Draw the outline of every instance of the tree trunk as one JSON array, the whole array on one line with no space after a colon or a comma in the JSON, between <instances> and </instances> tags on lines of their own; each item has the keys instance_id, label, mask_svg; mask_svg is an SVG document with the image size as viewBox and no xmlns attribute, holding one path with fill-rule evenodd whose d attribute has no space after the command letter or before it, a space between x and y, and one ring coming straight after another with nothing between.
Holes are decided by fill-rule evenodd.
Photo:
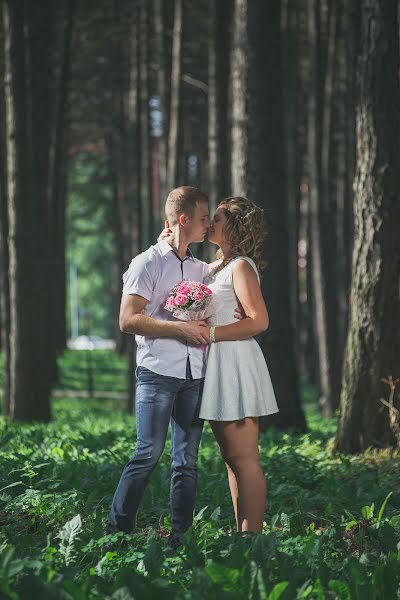
<instances>
[{"instance_id":1,"label":"tree trunk","mask_svg":"<svg viewBox=\"0 0 400 600\"><path fill-rule=\"evenodd\" d=\"M335 290L331 291L337 307L336 329L337 343L337 355L339 359L338 369L341 373L347 333L351 263L352 226L353 216L353 196L352 183L354 179L355 134L354 98L356 74L354 68L356 43L359 17L354 14L358 12L355 8L358 2L349 7L345 1L338 4L338 22L337 51L335 67L334 94L334 118L335 122L333 152L334 150L335 212L335 229L336 249Z\"/></svg>"},{"instance_id":2,"label":"tree trunk","mask_svg":"<svg viewBox=\"0 0 400 600\"><path fill-rule=\"evenodd\" d=\"M129 72L127 88L126 113L126 160L127 170L126 175L128 179L127 188L127 215L121 214L121 219L127 219L129 230L129 244L127 240L128 251L124 259L129 260L138 254L142 246L140 226L141 222L140 187L140 159L141 155L140 148L139 99L138 95L139 81L139 55L138 32L139 8L136 2L131 8L129 14L129 35L128 52Z\"/></svg>"},{"instance_id":3,"label":"tree trunk","mask_svg":"<svg viewBox=\"0 0 400 600\"><path fill-rule=\"evenodd\" d=\"M167 117L166 111L167 103L166 68L164 34L164 23L163 4L162 0L154 0L154 15L155 37L155 58L158 67L156 85L159 102L160 120L160 129L156 144L157 149L159 170L158 169L159 185L158 212L160 220L159 225L164 226L164 205L167 194Z\"/></svg>"},{"instance_id":4,"label":"tree trunk","mask_svg":"<svg viewBox=\"0 0 400 600\"><path fill-rule=\"evenodd\" d=\"M212 215L218 203L222 198L230 195L230 178L228 158L228 139L227 132L229 127L228 120L229 61L230 31L229 23L231 16L231 3L224 0L217 2L209 0L209 24L208 61L208 193L210 201L210 211Z\"/></svg>"},{"instance_id":5,"label":"tree trunk","mask_svg":"<svg viewBox=\"0 0 400 600\"><path fill-rule=\"evenodd\" d=\"M319 98L320 83L318 76L320 69L320 52L318 38L319 9L316 0L309 0L308 20L310 51L310 88L308 112L309 116L308 129L308 158L310 198L309 203L313 289L315 296L315 327L317 335L320 379L323 400L322 409L325 416L331 416L337 405L338 394L335 373L335 353L333 332L335 324L335 319L330 300L330 293L332 276L329 258L330 245L334 242L328 226L330 212L329 199L329 158L330 136L330 95L332 65L331 52L328 51L325 70L327 84L323 95L325 124L326 129L321 130L320 123L322 109Z\"/></svg>"},{"instance_id":6,"label":"tree trunk","mask_svg":"<svg viewBox=\"0 0 400 600\"><path fill-rule=\"evenodd\" d=\"M360 0L355 1L349 5L346 0L342 0L344 4L343 13L345 16L345 21L344 26L346 31L351 33L347 34L346 55L346 116L347 124L346 147L346 163L347 167L346 172L347 176L346 181L346 225L344 230L346 249L346 254L348 258L346 265L346 273L348 286L350 286L352 265L352 255L354 239L354 217L353 213L354 191L354 182L356 170L356 97L357 59L359 53L361 34L361 11Z\"/></svg>"},{"instance_id":7,"label":"tree trunk","mask_svg":"<svg viewBox=\"0 0 400 600\"><path fill-rule=\"evenodd\" d=\"M1 349L3 356L3 414L7 415L9 411L10 373L10 348L9 344L10 332L10 307L8 274L9 270L8 231L7 186L6 159L5 109L4 98L4 87L0 85L0 317ZM0 51L0 71L4 73L4 57L3 48ZM2 32L3 30L2 13L0 16L0 26Z\"/></svg>"},{"instance_id":8,"label":"tree trunk","mask_svg":"<svg viewBox=\"0 0 400 600\"><path fill-rule=\"evenodd\" d=\"M54 111L52 127L52 136L50 156L50 176L49 195L51 251L52 270L54 274L55 283L52 290L52 298L51 307L53 315L53 325L49 342L54 344L54 368L56 372L56 356L66 348L66 276L65 239L65 218L67 187L67 160L68 156L69 102L70 55L72 38L73 20L75 9L75 0L69 0L65 9L62 13L62 20L60 36L60 46L57 56L57 66L54 89Z\"/></svg>"},{"instance_id":9,"label":"tree trunk","mask_svg":"<svg viewBox=\"0 0 400 600\"><path fill-rule=\"evenodd\" d=\"M217 203L218 193L219 159L221 157L218 146L218 134L217 130L218 118L217 110L218 104L217 92L218 86L218 80L216 58L217 60L217 6L214 0L209 0L209 25L210 29L208 45L208 192L210 203L210 214L214 214Z\"/></svg>"},{"instance_id":10,"label":"tree trunk","mask_svg":"<svg viewBox=\"0 0 400 600\"><path fill-rule=\"evenodd\" d=\"M139 253L140 243L139 239L142 210L140 199L140 172L141 164L139 108L139 42L138 38L139 2L130 4L127 16L129 37L124 41L117 28L121 18L121 4L115 0L114 5L114 16L117 33L111 44L111 54L116 67L117 78L112 84L113 94L112 100L114 119L114 124L107 137L107 147L109 159L109 169L112 182L114 201L113 226L115 243L117 248L117 265L113 278L113 294L115 298L115 307L119 306L121 294L121 274L127 269L132 258ZM127 337L119 330L117 309L115 324L116 351L121 354L127 351ZM116 65L127 64L127 77Z\"/></svg>"},{"instance_id":11,"label":"tree trunk","mask_svg":"<svg viewBox=\"0 0 400 600\"><path fill-rule=\"evenodd\" d=\"M247 104L248 38L247 18L248 0L235 0L233 12L231 59L231 95L232 99L231 118L231 182L233 194L248 196L248 183L247 179L248 171L248 108Z\"/></svg>"},{"instance_id":12,"label":"tree trunk","mask_svg":"<svg viewBox=\"0 0 400 600\"><path fill-rule=\"evenodd\" d=\"M149 90L149 48L148 33L149 9L151 5L145 0L140 0L139 35L139 99L140 109L139 113L140 125L140 149L141 161L140 180L141 220L142 243L141 250L147 249L150 244L153 243L154 231L152 197L152 188L150 154L150 137L149 104L150 97Z\"/></svg>"},{"instance_id":13,"label":"tree trunk","mask_svg":"<svg viewBox=\"0 0 400 600\"><path fill-rule=\"evenodd\" d=\"M263 420L265 425L271 422L281 427L293 427L299 430L305 430L305 419L301 409L290 312L289 287L288 250L287 216L287 205L285 199L283 164L283 122L281 89L280 8L278 3L260 1L248 2L237 0L234 7L232 58L232 186L235 194L248 194L250 198L266 209L268 233L266 255L268 266L262 286L270 316L270 326L260 345L265 353L280 411L277 415Z\"/></svg>"},{"instance_id":14,"label":"tree trunk","mask_svg":"<svg viewBox=\"0 0 400 600\"><path fill-rule=\"evenodd\" d=\"M51 104L49 89L50 26L51 18L50 2L44 2L25 5L8 0L3 3L4 14L5 62L5 87L8 209L9 218L10 300L10 389L9 415L12 419L48 421L50 417L50 375L49 370L52 358L47 338L49 329L49 288L52 284L49 262L48 202L49 152L50 139L49 118Z\"/></svg>"},{"instance_id":15,"label":"tree trunk","mask_svg":"<svg viewBox=\"0 0 400 600\"><path fill-rule=\"evenodd\" d=\"M400 221L400 125L398 108L400 104L399 73L399 36L398 27L399 9L397 0L362 1L361 47L358 65L359 91L357 105L357 171L355 183L355 236L353 256L349 333L346 348L341 401L341 414L337 434L337 448L344 452L359 452L370 446L394 444L394 436L390 428L387 407L383 407L380 399L389 397L389 389L382 379L391 377L395 380L399 378L400 336L400 303L399 299L400 239L398 228ZM400 404L397 394L394 401L398 410Z\"/></svg>"},{"instance_id":16,"label":"tree trunk","mask_svg":"<svg viewBox=\"0 0 400 600\"><path fill-rule=\"evenodd\" d=\"M296 361L299 365L300 353L300 321L298 248L300 220L300 164L299 160L300 150L298 142L298 111L299 69L300 63L299 56L299 9L297 1L293 3L287 0L282 1L282 33L286 42L282 45L282 85L284 105L284 143L286 193L288 212L287 216L288 228L289 265L291 321L293 326L293 332Z\"/></svg>"},{"instance_id":17,"label":"tree trunk","mask_svg":"<svg viewBox=\"0 0 400 600\"><path fill-rule=\"evenodd\" d=\"M297 115L297 157L299 172L298 180L299 192L298 238L299 243L297 249L299 262L298 267L299 298L298 343L299 352L298 361L300 372L307 376L308 381L315 381L314 375L317 371L317 352L309 352L314 343L312 315L310 312L312 300L312 289L310 273L311 261L310 263L311 254L309 240L309 192L307 146L307 127L308 119L307 108L310 89L309 48L307 17L307 3L299 2L296 10L297 24L297 49L296 53L297 77L296 99ZM291 216L289 207L289 235L292 222L296 219ZM293 110L292 104L287 110ZM288 1L288 8L292 4ZM290 194L287 198L290 202ZM294 273L290 276L294 278Z\"/></svg>"},{"instance_id":18,"label":"tree trunk","mask_svg":"<svg viewBox=\"0 0 400 600\"><path fill-rule=\"evenodd\" d=\"M178 166L180 108L181 72L181 64L182 58L181 53L183 30L183 4L182 0L175 0L175 7L173 33L172 50L171 82L170 89L170 112L169 125L168 148L168 163L167 174L168 190L175 188L178 184Z\"/></svg>"}]
</instances>

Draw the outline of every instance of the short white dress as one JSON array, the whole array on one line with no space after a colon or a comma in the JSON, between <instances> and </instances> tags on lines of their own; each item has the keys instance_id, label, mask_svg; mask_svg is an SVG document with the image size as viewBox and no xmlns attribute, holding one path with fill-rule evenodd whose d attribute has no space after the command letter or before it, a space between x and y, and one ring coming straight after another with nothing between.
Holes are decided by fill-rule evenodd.
<instances>
[{"instance_id":1,"label":"short white dress","mask_svg":"<svg viewBox=\"0 0 400 600\"><path fill-rule=\"evenodd\" d=\"M244 340L215 342L209 345L205 357L207 364L206 373L199 417L207 420L226 421L238 420L248 417L256 417L272 414L279 411L266 362L259 346L255 339L253 337ZM207 320L212 325L226 325L237 321L234 316L234 311L238 306L238 301L233 288L233 280L232 273L234 266L238 260L245 260L250 263L256 272L259 281L258 272L254 261L247 257L240 257L236 258L214 274L215 269L210 271L207 283L221 304L215 315Z\"/></svg>"}]
</instances>

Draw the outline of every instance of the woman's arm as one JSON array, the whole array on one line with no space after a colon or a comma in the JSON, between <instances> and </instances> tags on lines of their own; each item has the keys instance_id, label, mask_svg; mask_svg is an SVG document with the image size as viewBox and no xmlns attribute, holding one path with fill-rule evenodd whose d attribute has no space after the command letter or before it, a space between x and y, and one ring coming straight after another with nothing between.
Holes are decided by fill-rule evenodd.
<instances>
[{"instance_id":1,"label":"woman's arm","mask_svg":"<svg viewBox=\"0 0 400 600\"><path fill-rule=\"evenodd\" d=\"M268 312L261 292L256 273L251 265L246 260L238 260L233 269L233 284L236 295L244 310L247 317L236 323L222 326L216 326L215 331L215 341L220 341L239 340L246 339L264 331L268 328L269 322Z\"/></svg>"}]
</instances>

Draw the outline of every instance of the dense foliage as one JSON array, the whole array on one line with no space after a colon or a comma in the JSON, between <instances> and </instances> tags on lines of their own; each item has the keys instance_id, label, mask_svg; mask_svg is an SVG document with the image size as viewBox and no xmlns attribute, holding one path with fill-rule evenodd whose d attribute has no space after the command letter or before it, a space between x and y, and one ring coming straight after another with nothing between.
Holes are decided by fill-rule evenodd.
<instances>
[{"instance_id":1,"label":"dense foliage","mask_svg":"<svg viewBox=\"0 0 400 600\"><path fill-rule=\"evenodd\" d=\"M395 598L400 585L400 491L398 478L399 456L373 450L357 457L332 456L331 447L335 423L309 414L310 432L300 436L269 430L260 437L261 461L268 478L269 498L263 535L243 537L232 532L233 518L225 471L211 432L207 426L203 437L199 462L199 486L194 526L187 534L184 547L176 553L168 549L167 542L170 527L168 502L169 490L169 458L167 450L153 475L140 512L137 532L124 548L122 535L105 536L104 531L109 505L123 465L134 447L134 418L126 415L116 402L57 400L54 405L55 420L50 424L18 425L1 421L0 465L0 598L102 598L129 599L173 598L186 599L221 598L230 599L355 598L362 599ZM103 552L104 542L121 537L121 545L115 552Z\"/></svg>"}]
</instances>

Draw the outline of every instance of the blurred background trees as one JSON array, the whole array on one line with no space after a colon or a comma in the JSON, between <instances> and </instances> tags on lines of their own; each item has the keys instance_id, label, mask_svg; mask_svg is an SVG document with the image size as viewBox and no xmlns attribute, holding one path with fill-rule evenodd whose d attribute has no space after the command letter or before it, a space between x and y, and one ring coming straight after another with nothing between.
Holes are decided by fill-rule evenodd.
<instances>
[{"instance_id":1,"label":"blurred background trees","mask_svg":"<svg viewBox=\"0 0 400 600\"><path fill-rule=\"evenodd\" d=\"M281 410L273 422L280 427L306 428L301 398L305 382L315 385L320 411L329 417L341 406L337 445L346 452L393 442L389 416L399 406L399 394L395 388L392 412L380 401L390 388L380 380L399 377L399 276L400 268L399 203L399 6L395 0L359 0L352 2L325 0L114 0L38 3L2 0L0 66L4 74L0 91L0 215L1 339L3 359L3 411L13 419L50 419L50 391L57 378L56 359L70 337L85 333L115 339L117 350L134 358L132 345L118 331L117 318L122 276L132 257L154 242L163 224L163 206L168 189L182 184L197 185L209 194L211 209L225 196L245 194L264 208L268 230L265 257L268 264L262 283L272 325L261 340ZM215 249L207 244L194 249L199 258L210 259Z\"/></svg>"}]
</instances>

